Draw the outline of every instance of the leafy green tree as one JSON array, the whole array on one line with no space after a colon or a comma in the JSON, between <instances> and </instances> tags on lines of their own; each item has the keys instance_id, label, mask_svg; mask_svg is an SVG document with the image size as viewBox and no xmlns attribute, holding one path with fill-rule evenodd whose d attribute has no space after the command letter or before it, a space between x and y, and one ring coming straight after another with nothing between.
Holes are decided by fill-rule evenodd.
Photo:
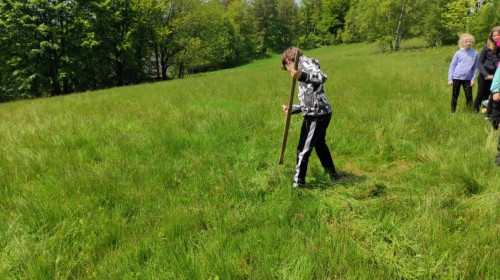
<instances>
[{"instance_id":1,"label":"leafy green tree","mask_svg":"<svg viewBox=\"0 0 500 280\"><path fill-rule=\"evenodd\" d=\"M447 9L448 0L436 0L432 1L419 1L420 8L414 13L412 15L414 19L414 25L412 26L413 34L424 37L428 44L432 46L439 46L443 44L448 44L456 41L456 37L445 25L444 15Z\"/></svg>"},{"instance_id":2,"label":"leafy green tree","mask_svg":"<svg viewBox=\"0 0 500 280\"><path fill-rule=\"evenodd\" d=\"M349 8L350 0L322 0L321 5L320 18L317 25L323 44L328 45L334 43L338 43L340 40L340 33L344 27L345 21L345 17Z\"/></svg>"},{"instance_id":3,"label":"leafy green tree","mask_svg":"<svg viewBox=\"0 0 500 280\"><path fill-rule=\"evenodd\" d=\"M253 16L256 23L256 27L258 36L258 46L259 52L262 56L267 52L268 48L272 48L274 44L273 38L276 33L276 29L278 29L276 20L278 17L278 13L276 0L254 0L252 4L253 10Z\"/></svg>"},{"instance_id":4,"label":"leafy green tree","mask_svg":"<svg viewBox=\"0 0 500 280\"><path fill-rule=\"evenodd\" d=\"M480 41L481 44L485 43L492 27L500 25L500 6L496 1L491 0L489 1L482 1L477 7L474 12L471 16L472 18L471 22L470 31L476 38L476 46Z\"/></svg>"},{"instance_id":5,"label":"leafy green tree","mask_svg":"<svg viewBox=\"0 0 500 280\"><path fill-rule=\"evenodd\" d=\"M476 38L476 42L486 42L490 29L500 21L500 6L494 4L494 1L488 0L481 1L471 0L457 0L453 1L443 0L437 0L433 1L422 1L422 9L417 17L419 19L415 27L420 29L421 33L430 45L435 46L443 44L455 44L459 34L466 32L472 33Z\"/></svg>"},{"instance_id":6,"label":"leafy green tree","mask_svg":"<svg viewBox=\"0 0 500 280\"><path fill-rule=\"evenodd\" d=\"M350 5L345 17L345 24L341 34L341 40L346 43L361 42L366 39L366 35L362 35L359 30L363 29L360 27L361 23L357 22L357 18L356 14L358 9L358 4L359 0L350 0Z\"/></svg>"},{"instance_id":7,"label":"leafy green tree","mask_svg":"<svg viewBox=\"0 0 500 280\"><path fill-rule=\"evenodd\" d=\"M0 7L0 31L3 35L1 39L2 49L1 56L6 63L1 66L2 78L1 92L5 99L16 99L20 97L36 97L62 94L73 91L70 84L71 70L69 58L70 52L76 48L74 42L70 40L72 36L71 32L75 19L75 3L70 1L57 0L49 1L36 0L26 1L17 1L3 0Z\"/></svg>"},{"instance_id":8,"label":"leafy green tree","mask_svg":"<svg viewBox=\"0 0 500 280\"><path fill-rule=\"evenodd\" d=\"M464 32L469 31L469 23L471 18L470 16L472 12L471 9L473 8L470 0L455 0L450 2L446 6L446 10L443 14L443 23L446 28L452 33L457 34Z\"/></svg>"},{"instance_id":9,"label":"leafy green tree","mask_svg":"<svg viewBox=\"0 0 500 280\"><path fill-rule=\"evenodd\" d=\"M367 0L363 1L353 0L351 3L351 7L346 16L346 26L342 35L343 41L348 41L365 40L378 42L382 47L397 51L400 47L401 40L410 36L410 27L412 23L411 13L418 8L419 1L415 0Z\"/></svg>"},{"instance_id":10,"label":"leafy green tree","mask_svg":"<svg viewBox=\"0 0 500 280\"><path fill-rule=\"evenodd\" d=\"M386 49L399 50L402 40L415 36L423 36L431 46L456 42L457 33L470 32L476 36L476 41L485 41L491 27L500 21L500 6L496 0L303 0L299 2L295 0L50 0L0 0L0 61L0 102L22 98L49 96L143 82L151 78L162 79L229 66L246 61L258 55L262 56L269 50L280 51L288 46L298 44L302 49L343 42L377 42Z\"/></svg>"},{"instance_id":11,"label":"leafy green tree","mask_svg":"<svg viewBox=\"0 0 500 280\"><path fill-rule=\"evenodd\" d=\"M321 45L322 39L320 36L319 23L321 17L320 13L321 9L321 0L302 0L298 15L301 29L300 28L299 46L303 48L313 48Z\"/></svg>"},{"instance_id":12,"label":"leafy green tree","mask_svg":"<svg viewBox=\"0 0 500 280\"><path fill-rule=\"evenodd\" d=\"M157 72L161 72L161 79L165 80L169 78L168 74L168 70L174 66L176 57L184 48L181 43L186 33L183 29L187 23L189 23L190 14L197 10L198 5L201 3L200 0L153 0L153 13L152 22L154 33L154 50L157 63L155 64L162 69Z\"/></svg>"},{"instance_id":13,"label":"leafy green tree","mask_svg":"<svg viewBox=\"0 0 500 280\"><path fill-rule=\"evenodd\" d=\"M297 17L298 11L297 4L292 0L253 0L253 14L256 24L258 35L258 48L262 56L269 49L279 51L288 46L296 43L297 34L299 33L299 21Z\"/></svg>"},{"instance_id":14,"label":"leafy green tree","mask_svg":"<svg viewBox=\"0 0 500 280\"><path fill-rule=\"evenodd\" d=\"M225 11L231 3L235 1L236 0L218 0L218 1L223 7Z\"/></svg>"},{"instance_id":15,"label":"leafy green tree","mask_svg":"<svg viewBox=\"0 0 500 280\"><path fill-rule=\"evenodd\" d=\"M0 44L3 46L0 49L0 59L4 63L0 63L0 95L1 101L14 100L23 97L34 97L43 96L44 92L37 87L41 74L37 71L37 67L28 60L32 57L30 50L30 46L36 45L37 41L33 38L36 28L31 17L25 16L28 6L28 2L12 1L5 0L0 2Z\"/></svg>"},{"instance_id":16,"label":"leafy green tree","mask_svg":"<svg viewBox=\"0 0 500 280\"><path fill-rule=\"evenodd\" d=\"M234 32L234 53L236 62L245 61L251 59L256 50L257 39L256 32L256 26L252 17L251 8L246 0L234 0L227 5L226 14L232 25Z\"/></svg>"},{"instance_id":17,"label":"leafy green tree","mask_svg":"<svg viewBox=\"0 0 500 280\"><path fill-rule=\"evenodd\" d=\"M135 12L136 17L135 20L135 24L131 35L133 54L133 65L137 70L134 83L135 83L151 79L150 78L155 76L155 72L157 69L155 62L153 58L155 37L152 18L154 10L150 2L151 0L143 1L138 0L133 2L132 3L132 8Z\"/></svg>"},{"instance_id":18,"label":"leafy green tree","mask_svg":"<svg viewBox=\"0 0 500 280\"><path fill-rule=\"evenodd\" d=\"M0 3L1 14L0 27L3 35L0 40L4 47L0 53L2 59L8 63L0 66L1 78L0 90L3 100L7 100L28 97L53 96L72 92L140 82L147 78L144 70L147 59L147 36L145 17L141 17L138 0L77 1L65 0L33 0L15 1L5 0Z\"/></svg>"},{"instance_id":19,"label":"leafy green tree","mask_svg":"<svg viewBox=\"0 0 500 280\"><path fill-rule=\"evenodd\" d=\"M98 46L95 50L94 56L99 59L99 66L100 72L99 78L104 79L106 85L122 86L121 85L136 83L142 80L143 74L143 70L135 55L136 50L133 48L139 46L134 41L137 35L141 33L138 21L139 16L136 4L138 0L106 0L97 4L95 11L95 21L92 26Z\"/></svg>"},{"instance_id":20,"label":"leafy green tree","mask_svg":"<svg viewBox=\"0 0 500 280\"><path fill-rule=\"evenodd\" d=\"M277 0L277 7L278 15L274 23L276 28L271 40L273 49L280 51L296 43L296 39L299 31L299 20L297 16L299 9L296 4L294 0Z\"/></svg>"},{"instance_id":21,"label":"leafy green tree","mask_svg":"<svg viewBox=\"0 0 500 280\"><path fill-rule=\"evenodd\" d=\"M387 8L382 6L379 1L373 0L362 1L360 0L351 0L351 7L346 16L346 26L342 37L344 42L366 41L364 40L373 41L387 41L387 36L393 36L391 30L386 22L386 19L382 19L381 16Z\"/></svg>"},{"instance_id":22,"label":"leafy green tree","mask_svg":"<svg viewBox=\"0 0 500 280\"><path fill-rule=\"evenodd\" d=\"M186 20L181 27L178 39L183 49L176 55L175 59L178 72L178 77L182 77L186 73L191 73L211 69L216 69L224 65L229 61L234 59L234 38L232 26L222 7L218 1L208 1L204 2L200 2L187 16Z\"/></svg>"},{"instance_id":23,"label":"leafy green tree","mask_svg":"<svg viewBox=\"0 0 500 280\"><path fill-rule=\"evenodd\" d=\"M67 25L68 31L65 35L64 39L68 45L65 57L66 64L64 64L63 73L69 78L72 88L72 92L77 91L75 92L98 89L107 86L99 82L98 71L100 65L99 60L95 58L95 53L99 46L95 35L96 33L93 27L96 18L95 11L97 4L95 1L68 1L71 2L73 16L70 24Z\"/></svg>"},{"instance_id":24,"label":"leafy green tree","mask_svg":"<svg viewBox=\"0 0 500 280\"><path fill-rule=\"evenodd\" d=\"M416 0L401 0L400 4L392 2L393 7L397 12L397 19L395 31L394 46L394 50L398 51L400 48L402 39L410 37L411 35L409 31L409 26L411 26L411 22L412 18L411 15L414 9L417 10L418 6L417 3L419 2Z\"/></svg>"}]
</instances>

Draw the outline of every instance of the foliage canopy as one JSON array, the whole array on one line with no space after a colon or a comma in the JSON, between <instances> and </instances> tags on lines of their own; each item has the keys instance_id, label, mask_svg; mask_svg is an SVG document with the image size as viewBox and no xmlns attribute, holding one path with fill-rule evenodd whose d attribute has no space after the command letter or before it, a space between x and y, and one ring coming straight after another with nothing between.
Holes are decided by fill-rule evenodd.
<instances>
[{"instance_id":1,"label":"foliage canopy","mask_svg":"<svg viewBox=\"0 0 500 280\"><path fill-rule=\"evenodd\" d=\"M230 67L266 56L270 52L278 52L291 45L307 48L343 43L360 42L378 42L383 49L398 51L402 40L414 37L424 37L431 47L455 42L459 33L469 32L476 36L476 42L484 42L491 27L500 21L500 5L491 0L303 0L299 2L291 0L87 0L0 0L0 60L5 62L0 65L0 102L25 98L44 97L132 84L183 77L187 74Z\"/></svg>"}]
</instances>

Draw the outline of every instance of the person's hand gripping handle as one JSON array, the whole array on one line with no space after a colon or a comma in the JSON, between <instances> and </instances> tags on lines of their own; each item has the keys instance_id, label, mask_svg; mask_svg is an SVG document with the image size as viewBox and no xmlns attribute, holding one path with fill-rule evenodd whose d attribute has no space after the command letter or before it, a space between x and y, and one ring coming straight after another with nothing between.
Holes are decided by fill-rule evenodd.
<instances>
[{"instance_id":1,"label":"person's hand gripping handle","mask_svg":"<svg viewBox=\"0 0 500 280\"><path fill-rule=\"evenodd\" d=\"M298 71L299 56L299 52L297 51L294 58L294 68L290 70L292 76L291 87L289 98L288 106L282 106L282 110L286 113L286 118L284 131L282 140L280 156L279 160L279 164L283 164L284 153L286 146L287 139L290 122L292 112L293 100L297 79L300 75L300 71Z\"/></svg>"}]
</instances>

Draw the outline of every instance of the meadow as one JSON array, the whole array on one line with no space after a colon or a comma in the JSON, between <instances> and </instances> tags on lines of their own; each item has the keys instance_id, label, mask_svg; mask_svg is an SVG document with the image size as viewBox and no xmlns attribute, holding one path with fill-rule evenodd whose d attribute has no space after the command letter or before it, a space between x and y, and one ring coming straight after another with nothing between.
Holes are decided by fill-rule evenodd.
<instances>
[{"instance_id":1,"label":"meadow","mask_svg":"<svg viewBox=\"0 0 500 280\"><path fill-rule=\"evenodd\" d=\"M462 90L455 115L450 113L451 88L447 84L447 69L456 47L426 48L407 48L396 54L379 53L373 44L353 44L304 51L307 56L319 59L328 79L325 89L334 110L327 137L334 161L343 176L340 182L329 181L314 153L311 158L308 174L308 189L291 188L301 116L293 115L283 166L278 164L281 141L285 119L280 107L288 101L290 75L280 69L280 56L276 55L236 68L191 76L185 79L48 98L0 104L0 279L496 279L500 278L499 205L500 169L493 162L499 132L493 130L482 114L475 115L466 107Z\"/></svg>"}]
</instances>

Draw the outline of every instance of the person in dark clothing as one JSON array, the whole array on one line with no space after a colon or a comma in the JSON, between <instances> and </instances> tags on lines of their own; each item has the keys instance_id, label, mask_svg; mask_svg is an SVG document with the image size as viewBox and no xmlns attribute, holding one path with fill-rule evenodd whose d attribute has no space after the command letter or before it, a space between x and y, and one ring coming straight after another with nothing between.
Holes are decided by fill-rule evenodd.
<instances>
[{"instance_id":1,"label":"person in dark clothing","mask_svg":"<svg viewBox=\"0 0 500 280\"><path fill-rule=\"evenodd\" d=\"M341 175L337 172L328 147L325 140L327 129L331 120L332 110L324 91L323 85L327 79L327 75L320 70L320 64L317 60L304 56L300 49L295 47L290 47L282 53L282 69L290 72L292 77L297 78L299 82L298 97L299 101L299 105L293 105L291 109L293 114L302 112L303 120L297 151L296 166L292 187L305 187L306 183L306 176L309 158L314 147L323 167L333 181L341 178ZM299 57L298 69L294 69L294 65L295 55L298 51ZM282 104L282 109L285 114L289 110L288 106Z\"/></svg>"},{"instance_id":2,"label":"person in dark clothing","mask_svg":"<svg viewBox=\"0 0 500 280\"><path fill-rule=\"evenodd\" d=\"M491 101L490 101L492 109L491 114L491 122L494 129L498 130L500 123L500 70L497 69L494 76L490 90L491 92ZM495 157L495 162L497 166L500 166L500 134L499 136L497 150L497 154ZM500 45L500 40L497 44Z\"/></svg>"},{"instance_id":3,"label":"person in dark clothing","mask_svg":"<svg viewBox=\"0 0 500 280\"><path fill-rule=\"evenodd\" d=\"M474 112L477 113L479 112L482 101L489 100L487 106L486 117L488 118L491 116L492 108L490 89L492 82L493 76L500 60L500 48L496 46L500 39L500 26L495 26L497 27L493 27L489 35L487 43L482 50L479 57L478 68L479 72L478 79L478 85L477 94L473 106Z\"/></svg>"}]
</instances>

